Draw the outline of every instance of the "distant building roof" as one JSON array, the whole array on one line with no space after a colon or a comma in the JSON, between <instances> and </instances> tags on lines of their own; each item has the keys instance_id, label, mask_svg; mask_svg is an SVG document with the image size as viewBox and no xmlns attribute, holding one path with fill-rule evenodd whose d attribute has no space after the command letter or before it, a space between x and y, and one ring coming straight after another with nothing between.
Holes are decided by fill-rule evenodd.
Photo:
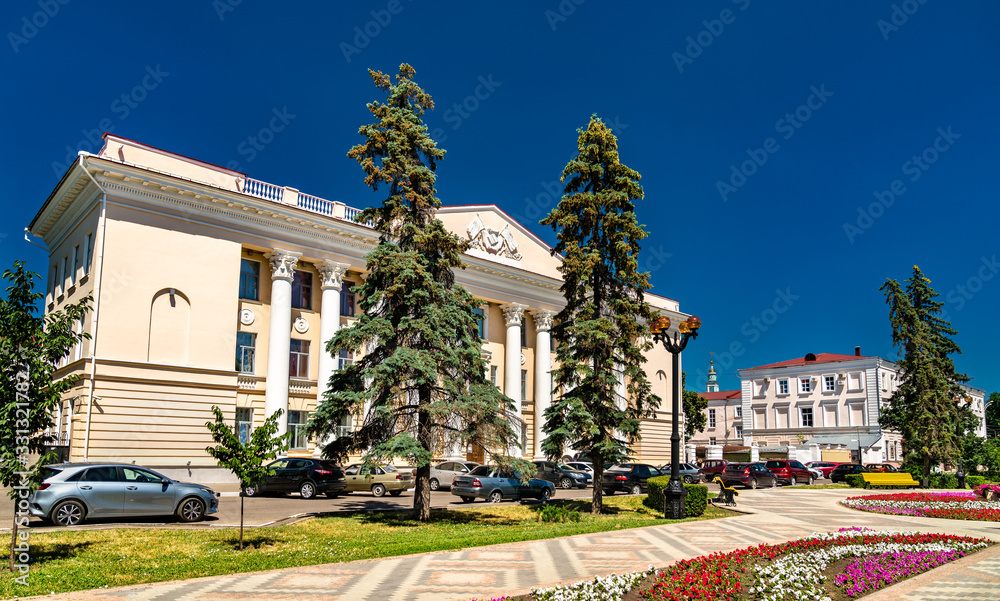
<instances>
[{"instance_id":1,"label":"distant building roof","mask_svg":"<svg viewBox=\"0 0 1000 601\"><path fill-rule=\"evenodd\" d=\"M741 399L741 390L728 390L726 391L699 392L698 395L707 400L720 400Z\"/></svg>"},{"instance_id":2,"label":"distant building roof","mask_svg":"<svg viewBox=\"0 0 1000 601\"><path fill-rule=\"evenodd\" d=\"M850 449L858 449L858 440L860 437L861 448L868 448L875 444L880 438L880 434L861 433L860 436L855 431L854 433L834 434L821 434L803 442L801 446L807 446L811 444L826 445L843 445Z\"/></svg>"},{"instance_id":3,"label":"distant building roof","mask_svg":"<svg viewBox=\"0 0 1000 601\"><path fill-rule=\"evenodd\" d=\"M814 355L811 353L803 357L775 363L749 368L754 370L758 369L762 369L786 367L814 364L839 362L854 361L874 358L865 356L827 353L822 353Z\"/></svg>"}]
</instances>

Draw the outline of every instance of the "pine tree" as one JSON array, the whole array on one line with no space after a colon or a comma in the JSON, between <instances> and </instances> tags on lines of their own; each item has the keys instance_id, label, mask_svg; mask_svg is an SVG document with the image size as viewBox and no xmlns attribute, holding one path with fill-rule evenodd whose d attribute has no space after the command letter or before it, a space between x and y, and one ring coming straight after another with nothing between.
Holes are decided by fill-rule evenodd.
<instances>
[{"instance_id":1,"label":"pine tree","mask_svg":"<svg viewBox=\"0 0 1000 601\"><path fill-rule=\"evenodd\" d=\"M394 84L383 72L368 71L377 87L388 95L385 103L375 101L367 105L377 122L358 129L366 141L352 148L348 155L360 164L373 191L386 187L388 194L380 206L366 209L355 218L360 222L371 222L380 235L378 245L365 257L369 275L359 289L363 313L353 325L339 331L327 345L327 351L336 354L341 348L363 350L363 357L331 376L329 390L310 422L310 433L322 437L332 435L343 418L354 415L356 430L325 445L324 456L342 461L352 452L364 452L366 462L379 463L401 457L417 467L414 510L419 520L430 519L430 464L434 455L450 448L464 449L470 441L480 444L500 463L524 474L529 463L498 455L518 442L511 425L513 402L486 379L475 309L482 303L454 281L454 269L465 268L460 254L469 247L434 217L441 201L436 197L434 170L444 153L429 135L420 117L434 106L431 97L413 81L414 68L403 63Z\"/></svg>"},{"instance_id":2,"label":"pine tree","mask_svg":"<svg viewBox=\"0 0 1000 601\"><path fill-rule=\"evenodd\" d=\"M900 431L903 436L908 454L920 462L925 482L929 476L932 465L942 461L955 462L961 455L962 424L967 420L966 409L956 401L964 395L959 383L969 380L967 375L956 373L951 354L962 352L951 337L958 333L940 315L943 303L934 299L939 296L930 286L930 282L916 265L905 289L896 281L889 278L880 289L885 294L889 310L893 345L899 347L901 382L880 419L882 426Z\"/></svg>"},{"instance_id":3,"label":"pine tree","mask_svg":"<svg viewBox=\"0 0 1000 601\"><path fill-rule=\"evenodd\" d=\"M693 437L704 430L707 422L707 417L704 410L708 408L708 401L697 392L686 389L686 374L682 372L682 398L685 421L685 437L689 439Z\"/></svg>"},{"instance_id":4,"label":"pine tree","mask_svg":"<svg viewBox=\"0 0 1000 601\"><path fill-rule=\"evenodd\" d=\"M595 468L592 513L601 513L603 491L600 485L606 461L621 462L632 454L632 444L640 438L640 419L651 416L660 400L653 395L643 369L643 352L652 346L646 325L655 317L643 294L650 288L648 274L638 272L639 243L647 236L634 213L634 201L643 198L639 174L620 162L615 135L600 119L593 115L586 130L579 130L578 155L563 168L564 195L555 209L540 223L554 227L558 242L553 252L564 255L560 269L564 281L562 289L566 302L553 329L559 365L554 371L558 395L546 412L544 451L549 457L559 457L567 446L587 451ZM619 381L626 382L625 399L619 393Z\"/></svg>"}]
</instances>

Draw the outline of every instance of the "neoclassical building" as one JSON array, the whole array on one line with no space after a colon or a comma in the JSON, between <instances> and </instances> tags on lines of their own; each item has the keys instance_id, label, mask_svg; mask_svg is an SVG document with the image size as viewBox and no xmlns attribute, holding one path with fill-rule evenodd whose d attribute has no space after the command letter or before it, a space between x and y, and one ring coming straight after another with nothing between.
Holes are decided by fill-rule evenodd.
<instances>
[{"instance_id":1,"label":"neoclassical building","mask_svg":"<svg viewBox=\"0 0 1000 601\"><path fill-rule=\"evenodd\" d=\"M63 359L58 375L81 375L55 416L59 440L71 461L133 461L175 475L208 482L226 477L204 449L212 442L205 426L217 404L242 436L279 408L286 412L280 428L292 434L290 456L312 456L317 448L303 430L335 370L354 360L355 348L325 353L325 341L356 318L359 302L352 288L366 276L365 256L377 243L377 232L352 220L359 209L247 177L241 173L105 133L105 145L98 154L80 153L26 229L48 246L50 259L45 304L47 312L92 295L93 309L78 327L92 335ZM482 301L480 332L491 381L515 401L521 419L523 456L540 458L541 415L551 401L552 319L563 304L558 260L545 243L494 205L442 206L437 215L450 230L473 243L455 279ZM659 346L648 353L646 370L655 394L666 400L655 418L644 421L635 459L658 463L669 459L669 354ZM677 322L685 318L675 300L647 294L653 308ZM441 456L481 457L482 449L441 449Z\"/></svg>"}]
</instances>

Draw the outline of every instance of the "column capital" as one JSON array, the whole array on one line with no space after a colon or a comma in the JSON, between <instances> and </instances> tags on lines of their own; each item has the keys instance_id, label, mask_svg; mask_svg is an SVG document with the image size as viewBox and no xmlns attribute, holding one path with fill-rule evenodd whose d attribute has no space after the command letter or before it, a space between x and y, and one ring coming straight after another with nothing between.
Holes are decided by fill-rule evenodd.
<instances>
[{"instance_id":1,"label":"column capital","mask_svg":"<svg viewBox=\"0 0 1000 601\"><path fill-rule=\"evenodd\" d=\"M321 290L329 289L342 290L343 277L347 272L350 267L348 264L341 263L330 260L325 260L314 264L321 277Z\"/></svg>"},{"instance_id":2,"label":"column capital","mask_svg":"<svg viewBox=\"0 0 1000 601\"><path fill-rule=\"evenodd\" d=\"M553 324L553 319L557 312L549 310L532 310L531 313L535 321L536 327L536 331L549 331Z\"/></svg>"},{"instance_id":3,"label":"column capital","mask_svg":"<svg viewBox=\"0 0 1000 601\"><path fill-rule=\"evenodd\" d=\"M296 265L302 254L280 249L274 249L263 255L269 260L272 270L272 279L282 279L290 281L293 279L294 271Z\"/></svg>"},{"instance_id":4,"label":"column capital","mask_svg":"<svg viewBox=\"0 0 1000 601\"><path fill-rule=\"evenodd\" d=\"M506 326L510 327L515 325L519 326L522 325L524 311L528 307L517 303L508 303L501 305L501 309L504 313Z\"/></svg>"}]
</instances>

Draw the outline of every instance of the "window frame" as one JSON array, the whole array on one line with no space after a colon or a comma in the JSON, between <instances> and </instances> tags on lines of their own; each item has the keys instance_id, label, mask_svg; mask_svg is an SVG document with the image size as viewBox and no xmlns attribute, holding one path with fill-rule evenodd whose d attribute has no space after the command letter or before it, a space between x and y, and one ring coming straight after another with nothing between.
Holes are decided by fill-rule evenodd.
<instances>
[{"instance_id":1,"label":"window frame","mask_svg":"<svg viewBox=\"0 0 1000 601\"><path fill-rule=\"evenodd\" d=\"M309 379L309 363L310 341L306 340L291 338L289 350L289 378ZM304 372L305 375L298 375ZM295 369L293 374L293 364Z\"/></svg>"},{"instance_id":2,"label":"window frame","mask_svg":"<svg viewBox=\"0 0 1000 601\"><path fill-rule=\"evenodd\" d=\"M260 272L261 262L246 258L241 258L239 285L239 298L245 300L260 301ZM250 277L254 278L253 292L252 296L246 294L247 283ZM253 269L253 273L244 272L244 266L248 266Z\"/></svg>"},{"instance_id":3,"label":"window frame","mask_svg":"<svg viewBox=\"0 0 1000 601\"><path fill-rule=\"evenodd\" d=\"M71 283L71 286L75 286L77 282L77 276L79 265L79 260L80 248L79 244L75 245L73 250L72 271L70 279Z\"/></svg>"},{"instance_id":4,"label":"window frame","mask_svg":"<svg viewBox=\"0 0 1000 601\"><path fill-rule=\"evenodd\" d=\"M340 302L340 315L346 317L356 317L356 296L354 292L349 289L349 283L345 281L341 291Z\"/></svg>"},{"instance_id":5,"label":"window frame","mask_svg":"<svg viewBox=\"0 0 1000 601\"><path fill-rule=\"evenodd\" d=\"M253 407L235 407L235 421L234 432L240 441L244 445L248 443L253 429ZM245 419L241 419L241 411L242 415Z\"/></svg>"},{"instance_id":6,"label":"window frame","mask_svg":"<svg viewBox=\"0 0 1000 601\"><path fill-rule=\"evenodd\" d=\"M482 341L486 339L486 330L485 326L486 322L486 317L484 309L480 307L475 307L477 308L473 308L473 313L478 316L477 320L478 324L478 331L479 337Z\"/></svg>"},{"instance_id":7,"label":"window frame","mask_svg":"<svg viewBox=\"0 0 1000 601\"><path fill-rule=\"evenodd\" d=\"M815 414L813 406L804 406L799 408L799 423L801 428L811 428L815 427ZM808 414L808 424L806 418Z\"/></svg>"},{"instance_id":8,"label":"window frame","mask_svg":"<svg viewBox=\"0 0 1000 601\"><path fill-rule=\"evenodd\" d=\"M708 427L713 429L717 427L717 417L715 408L708 408Z\"/></svg>"},{"instance_id":9,"label":"window frame","mask_svg":"<svg viewBox=\"0 0 1000 601\"><path fill-rule=\"evenodd\" d=\"M337 369L338 371L343 369L347 366L353 364L354 360L354 353L346 349L340 349L337 356Z\"/></svg>"},{"instance_id":10,"label":"window frame","mask_svg":"<svg viewBox=\"0 0 1000 601\"><path fill-rule=\"evenodd\" d=\"M256 347L256 333L246 332L237 332L236 337L236 361L235 368L238 373L247 374L255 374L255 369L256 363L255 359ZM249 337L249 344L241 344L241 337ZM249 351L250 359L249 358L250 369L245 369L247 361L247 351Z\"/></svg>"},{"instance_id":11,"label":"window frame","mask_svg":"<svg viewBox=\"0 0 1000 601\"><path fill-rule=\"evenodd\" d=\"M289 410L287 414L287 430L289 434L289 450L307 450L309 445L309 437L306 429L308 425L309 417L309 412ZM301 437L304 442L304 446L298 446ZM297 418L295 422L292 421L293 417Z\"/></svg>"},{"instance_id":12,"label":"window frame","mask_svg":"<svg viewBox=\"0 0 1000 601\"><path fill-rule=\"evenodd\" d=\"M776 393L779 396L786 396L790 394L790 387L788 378L781 378L777 380L778 385Z\"/></svg>"},{"instance_id":13,"label":"window frame","mask_svg":"<svg viewBox=\"0 0 1000 601\"><path fill-rule=\"evenodd\" d=\"M291 307L296 309L312 311L312 288L313 274L308 271L295 269L293 274L292 283Z\"/></svg>"},{"instance_id":14,"label":"window frame","mask_svg":"<svg viewBox=\"0 0 1000 601\"><path fill-rule=\"evenodd\" d=\"M824 374L822 377L822 392L836 392L836 374Z\"/></svg>"},{"instance_id":15,"label":"window frame","mask_svg":"<svg viewBox=\"0 0 1000 601\"><path fill-rule=\"evenodd\" d=\"M799 383L798 392L801 394L810 394L813 392L812 379L810 375L806 377L798 377Z\"/></svg>"}]
</instances>

